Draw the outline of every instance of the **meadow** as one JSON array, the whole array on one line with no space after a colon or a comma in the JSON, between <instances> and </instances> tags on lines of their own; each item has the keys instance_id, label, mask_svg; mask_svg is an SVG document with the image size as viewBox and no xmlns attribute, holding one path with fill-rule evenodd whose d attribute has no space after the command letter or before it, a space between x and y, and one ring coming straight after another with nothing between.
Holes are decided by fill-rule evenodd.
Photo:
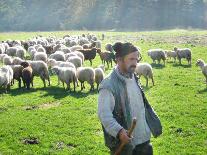
<instances>
[{"instance_id":1,"label":"meadow","mask_svg":"<svg viewBox=\"0 0 207 155\"><path fill-rule=\"evenodd\" d=\"M102 42L102 51L106 43L113 43L117 41L128 41L140 47L143 58L141 62L148 62L152 65L154 74L155 85L154 87L149 79L149 87L145 87L145 79L141 77L141 82L144 88L146 95L152 106L160 117L163 127L163 133L160 137L151 139L154 149L154 155L163 155L167 154L174 155L187 155L194 154L203 155L207 154L207 88L204 82L204 78L199 67L195 66L196 60L200 58L207 62L207 31L191 30L169 30L167 31L126 32L108 32L90 31L89 33L93 33L101 38L101 34L105 33L105 38ZM79 86L76 92L68 92L63 89L62 85L57 85L57 76L51 75L51 86L43 88L43 84L39 77L35 77L34 82L34 87L30 90L18 89L17 82L12 86L10 91L6 94L0 88L0 154L59 154L90 155L101 154L99 155L110 154L104 143L103 134L100 122L97 116L97 103L98 91L90 92L89 89L90 85L86 84L86 89L81 92ZM187 61L182 59L182 65L179 65L177 61L168 60L165 66L151 63L153 62L147 55L147 49L160 48L172 50L175 46L181 48L186 47L192 49L192 66L187 65ZM62 37L67 34L77 34L88 33L87 31L55 31L53 32L16 32L0 33L0 41L9 39L26 40L38 35L49 36L54 35L58 37ZM98 54L93 62L93 67L100 65L101 61ZM106 68L106 75L112 71L112 68ZM84 66L90 66L90 62L85 61Z\"/></svg>"}]
</instances>

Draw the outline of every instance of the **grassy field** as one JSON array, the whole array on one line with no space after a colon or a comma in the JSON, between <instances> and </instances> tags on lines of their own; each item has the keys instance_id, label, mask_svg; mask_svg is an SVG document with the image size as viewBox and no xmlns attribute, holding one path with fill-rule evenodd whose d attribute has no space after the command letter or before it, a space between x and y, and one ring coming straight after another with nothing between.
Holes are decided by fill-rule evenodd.
<instances>
[{"instance_id":1,"label":"grassy field","mask_svg":"<svg viewBox=\"0 0 207 155\"><path fill-rule=\"evenodd\" d=\"M73 155L82 154L109 154L108 150L104 145L103 135L100 123L97 117L97 99L98 95L97 91L93 92L89 92L89 84L84 91L80 92L80 87L76 93L65 92L61 85L57 86L57 76L51 76L52 85L44 89L42 81L37 77L35 77L34 86L30 91L19 90L16 83L8 94L0 94L0 154L75 154ZM113 43L117 41L129 41L141 48L144 62L152 63L151 59L146 55L147 50L153 48L173 49L173 47L187 47L192 49L192 66L188 66L186 60L183 60L183 65L178 65L178 62L174 63L171 61L167 62L166 66L152 64L154 73L155 84L152 88L151 80L148 88L144 87L147 96L149 101L160 117L163 125L163 135L158 138L152 138L151 140L154 147L154 155L163 155L167 154L174 155L183 155L192 154L207 155L207 89L204 83L204 77L199 68L195 66L196 60L202 57L207 63L207 44L203 42L207 35L207 31L170 30L171 31L144 32L91 32L99 36L103 33L106 33L106 38L103 42L103 46L107 43ZM60 37L66 34L81 34L85 32L66 32L36 32L0 33L0 40L15 39L25 40L32 37L40 34L44 36L54 35ZM102 63L98 55L93 62L93 68ZM106 70L106 74L111 73L112 67ZM141 78L142 85L145 85L145 79ZM28 144L28 142L35 142L39 144ZM85 66L89 66L89 62L85 62Z\"/></svg>"}]
</instances>

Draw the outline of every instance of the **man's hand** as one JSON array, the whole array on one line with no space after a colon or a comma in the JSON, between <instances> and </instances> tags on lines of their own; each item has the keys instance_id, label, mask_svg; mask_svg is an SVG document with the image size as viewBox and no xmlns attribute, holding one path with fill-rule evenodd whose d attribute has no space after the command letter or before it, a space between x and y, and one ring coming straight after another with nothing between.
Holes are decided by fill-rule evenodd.
<instances>
[{"instance_id":1,"label":"man's hand","mask_svg":"<svg viewBox=\"0 0 207 155\"><path fill-rule=\"evenodd\" d=\"M119 138L121 142L121 143L126 144L128 144L129 143L131 139L128 135L125 129L121 129L119 133Z\"/></svg>"}]
</instances>

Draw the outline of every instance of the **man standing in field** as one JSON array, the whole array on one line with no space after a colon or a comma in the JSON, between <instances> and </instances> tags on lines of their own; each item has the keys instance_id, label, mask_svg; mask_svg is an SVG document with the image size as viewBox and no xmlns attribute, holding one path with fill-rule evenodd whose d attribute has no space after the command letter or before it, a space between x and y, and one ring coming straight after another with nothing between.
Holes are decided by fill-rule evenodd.
<instances>
[{"instance_id":1,"label":"man standing in field","mask_svg":"<svg viewBox=\"0 0 207 155\"><path fill-rule=\"evenodd\" d=\"M106 146L110 149L111 154L114 154L120 145L120 143L126 144L122 150L121 154L126 155L153 155L153 149L150 143L151 132L145 117L145 110L143 96L144 98L138 79L134 74L135 69L137 64L138 56L138 50L135 46L130 43L126 43L117 42L113 46L117 63L117 65L109 76L103 80L101 84L99 89L98 108L98 115L102 125L103 129L105 142ZM129 137L127 131L131 127L133 117L137 117L137 123L133 132L132 137Z\"/></svg>"}]
</instances>

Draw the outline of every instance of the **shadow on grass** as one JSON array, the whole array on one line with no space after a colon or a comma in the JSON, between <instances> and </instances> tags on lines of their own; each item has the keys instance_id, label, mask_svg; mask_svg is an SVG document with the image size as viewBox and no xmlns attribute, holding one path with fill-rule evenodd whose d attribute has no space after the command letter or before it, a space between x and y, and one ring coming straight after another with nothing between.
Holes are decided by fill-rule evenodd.
<instances>
[{"instance_id":1,"label":"shadow on grass","mask_svg":"<svg viewBox=\"0 0 207 155\"><path fill-rule=\"evenodd\" d=\"M178 66L185 68L191 68L191 65L185 65L176 63L176 64L171 65L174 67L180 67Z\"/></svg>"},{"instance_id":2,"label":"shadow on grass","mask_svg":"<svg viewBox=\"0 0 207 155\"><path fill-rule=\"evenodd\" d=\"M207 93L207 88L205 88L201 90L198 90L199 95L200 94L205 93Z\"/></svg>"},{"instance_id":3,"label":"shadow on grass","mask_svg":"<svg viewBox=\"0 0 207 155\"><path fill-rule=\"evenodd\" d=\"M42 92L42 97L52 96L56 99L60 99L65 97L68 96L72 96L76 98L83 98L89 95L92 95L97 93L97 90L91 91L87 91L86 93L84 89L84 91L79 91L79 90L75 92L71 91L68 91L64 90L64 88L56 86L51 86L44 88L45 87L41 88L32 88L29 90L21 88L22 89L16 88L17 89L13 89L8 93L12 95L10 96L15 96L23 94L25 94L29 93L42 91L43 93Z\"/></svg>"},{"instance_id":4,"label":"shadow on grass","mask_svg":"<svg viewBox=\"0 0 207 155\"><path fill-rule=\"evenodd\" d=\"M161 69L165 67L166 66L162 64L158 64L152 63L151 64L152 67L157 69Z\"/></svg>"}]
</instances>

